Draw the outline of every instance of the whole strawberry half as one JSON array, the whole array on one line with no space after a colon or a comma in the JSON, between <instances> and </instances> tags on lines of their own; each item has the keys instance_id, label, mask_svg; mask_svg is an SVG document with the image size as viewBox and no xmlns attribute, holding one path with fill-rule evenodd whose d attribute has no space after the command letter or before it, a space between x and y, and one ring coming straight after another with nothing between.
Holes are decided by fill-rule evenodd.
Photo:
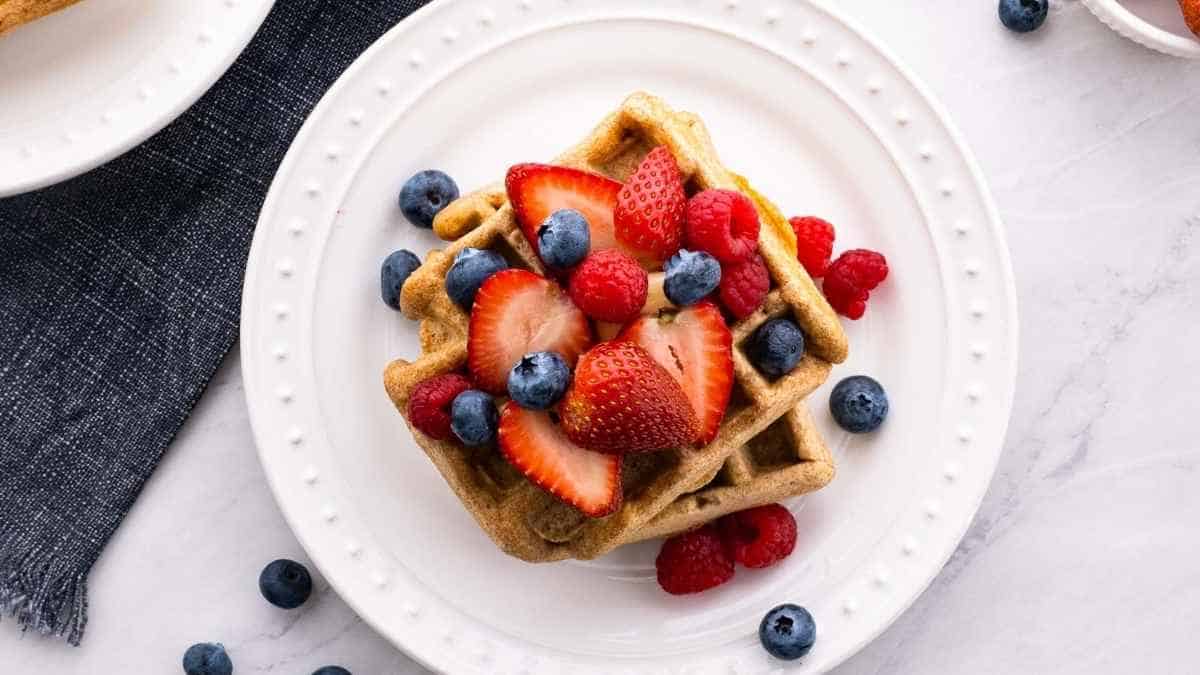
<instances>
[{"instance_id":1,"label":"whole strawberry half","mask_svg":"<svg viewBox=\"0 0 1200 675\"><path fill-rule=\"evenodd\" d=\"M570 168L544 164L527 163L512 166L506 176L506 191L522 230L534 250L538 250L538 230L547 217L560 209L573 209L580 212L588 222L591 252L619 247L637 258L637 252L619 243L615 237L613 216L622 184L599 174Z\"/></svg>"},{"instance_id":2,"label":"whole strawberry half","mask_svg":"<svg viewBox=\"0 0 1200 675\"><path fill-rule=\"evenodd\" d=\"M468 366L476 386L490 393L501 395L506 394L509 371L527 353L541 351L556 351L570 366L592 344L592 334L588 320L556 283L525 270L509 269L494 274L485 281L478 291L470 318L468 336Z\"/></svg>"},{"instance_id":3,"label":"whole strawberry half","mask_svg":"<svg viewBox=\"0 0 1200 675\"><path fill-rule=\"evenodd\" d=\"M622 498L620 457L590 451L573 444L563 433L549 412L528 410L510 401L502 409L498 431L499 445L505 458L535 484L591 517L600 517L610 514L619 508Z\"/></svg>"},{"instance_id":4,"label":"whole strawberry half","mask_svg":"<svg viewBox=\"0 0 1200 675\"><path fill-rule=\"evenodd\" d=\"M630 324L623 330L618 339L632 342L641 346L675 378L689 399L699 424L698 444L707 444L715 437L726 412L733 382L732 337L719 309L708 300L677 311L664 310L655 316L645 316Z\"/></svg>"},{"instance_id":5,"label":"whole strawberry half","mask_svg":"<svg viewBox=\"0 0 1200 675\"><path fill-rule=\"evenodd\" d=\"M687 202L681 173L673 156L665 146L657 146L645 157L620 191L613 213L615 238L625 246L637 252L640 258L658 267L679 249L683 233L684 215Z\"/></svg>"},{"instance_id":6,"label":"whole strawberry half","mask_svg":"<svg viewBox=\"0 0 1200 675\"><path fill-rule=\"evenodd\" d=\"M697 422L688 398L676 380L643 348L631 342L605 342L596 346L581 356L576 367L573 383L561 403L562 426L568 438L581 447L608 453L642 452L677 447L689 444L696 438Z\"/></svg>"}]
</instances>

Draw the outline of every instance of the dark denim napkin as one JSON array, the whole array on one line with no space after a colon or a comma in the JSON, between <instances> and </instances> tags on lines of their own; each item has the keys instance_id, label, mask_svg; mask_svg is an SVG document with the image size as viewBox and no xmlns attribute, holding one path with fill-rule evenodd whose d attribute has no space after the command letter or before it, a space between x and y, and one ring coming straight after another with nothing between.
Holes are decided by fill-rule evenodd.
<instances>
[{"instance_id":1,"label":"dark denim napkin","mask_svg":"<svg viewBox=\"0 0 1200 675\"><path fill-rule=\"evenodd\" d=\"M278 164L306 116L342 71L388 28L426 2L419 0L278 0L260 31L226 75L194 106L152 139L112 162L67 183L0 201L0 614L14 615L21 626L80 642L86 622L86 580L89 571L236 338L244 267L258 212Z\"/></svg>"}]
</instances>

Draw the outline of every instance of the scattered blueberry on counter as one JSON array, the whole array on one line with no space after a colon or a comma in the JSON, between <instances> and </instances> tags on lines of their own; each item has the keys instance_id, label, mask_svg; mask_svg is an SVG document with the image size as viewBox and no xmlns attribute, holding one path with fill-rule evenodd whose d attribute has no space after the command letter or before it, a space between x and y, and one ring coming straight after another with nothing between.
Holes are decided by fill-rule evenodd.
<instances>
[{"instance_id":1,"label":"scattered blueberry on counter","mask_svg":"<svg viewBox=\"0 0 1200 675\"><path fill-rule=\"evenodd\" d=\"M698 302L717 289L721 280L721 265L711 254L680 249L665 262L665 271L664 292L673 305L688 306Z\"/></svg>"},{"instance_id":2,"label":"scattered blueberry on counter","mask_svg":"<svg viewBox=\"0 0 1200 675\"><path fill-rule=\"evenodd\" d=\"M312 592L312 579L307 569L300 563L286 559L279 559L268 564L262 571L259 578L259 588L264 598L273 605L286 609L293 609L303 604Z\"/></svg>"},{"instance_id":3,"label":"scattered blueberry on counter","mask_svg":"<svg viewBox=\"0 0 1200 675\"><path fill-rule=\"evenodd\" d=\"M561 356L553 352L535 352L526 355L513 367L508 378L507 387L511 399L524 408L534 410L544 410L556 403L565 394L571 379L571 370Z\"/></svg>"},{"instance_id":4,"label":"scattered blueberry on counter","mask_svg":"<svg viewBox=\"0 0 1200 675\"><path fill-rule=\"evenodd\" d=\"M490 275L508 268L508 264L503 257L493 251L473 248L465 248L457 254L445 278L445 287L448 294L455 303L468 310L472 307L478 289Z\"/></svg>"},{"instance_id":5,"label":"scattered blueberry on counter","mask_svg":"<svg viewBox=\"0 0 1200 675\"><path fill-rule=\"evenodd\" d=\"M351 672L339 666L324 666L313 672L312 675L352 675Z\"/></svg>"},{"instance_id":6,"label":"scattered blueberry on counter","mask_svg":"<svg viewBox=\"0 0 1200 675\"><path fill-rule=\"evenodd\" d=\"M383 262L381 268L381 295L384 302L394 310L400 310L399 297L403 285L408 278L421 264L420 259L411 251L401 249L390 254Z\"/></svg>"},{"instance_id":7,"label":"scattered blueberry on counter","mask_svg":"<svg viewBox=\"0 0 1200 675\"><path fill-rule=\"evenodd\" d=\"M1021 33L1030 32L1040 27L1044 22L1048 14L1049 0L999 0L999 16L1002 23L1010 30Z\"/></svg>"},{"instance_id":8,"label":"scattered blueberry on counter","mask_svg":"<svg viewBox=\"0 0 1200 675\"><path fill-rule=\"evenodd\" d=\"M451 430L466 446L479 446L487 444L495 439L499 422L499 415L492 397L484 392L472 389L463 392L454 399L451 406Z\"/></svg>"},{"instance_id":9,"label":"scattered blueberry on counter","mask_svg":"<svg viewBox=\"0 0 1200 675\"><path fill-rule=\"evenodd\" d=\"M802 331L794 321L786 318L778 318L768 321L756 330L748 344L748 351L752 361L759 370L769 377L780 377L789 373L797 366L805 351L805 340Z\"/></svg>"},{"instance_id":10,"label":"scattered blueberry on counter","mask_svg":"<svg viewBox=\"0 0 1200 675\"><path fill-rule=\"evenodd\" d=\"M432 228L435 216L450 203L459 197L459 190L454 180L443 172L435 170L425 170L414 175L403 185L399 198L399 204L403 214L414 225L428 229Z\"/></svg>"},{"instance_id":11,"label":"scattered blueberry on counter","mask_svg":"<svg viewBox=\"0 0 1200 675\"><path fill-rule=\"evenodd\" d=\"M554 212L540 225L538 232L538 251L541 258L547 265L560 269L565 269L580 263L590 250L590 225L581 213L573 209L563 209Z\"/></svg>"},{"instance_id":12,"label":"scattered blueberry on counter","mask_svg":"<svg viewBox=\"0 0 1200 675\"><path fill-rule=\"evenodd\" d=\"M222 645L218 643L197 643L187 649L182 660L183 669L186 675L232 675L234 665Z\"/></svg>"},{"instance_id":13,"label":"scattered blueberry on counter","mask_svg":"<svg viewBox=\"0 0 1200 675\"><path fill-rule=\"evenodd\" d=\"M760 623L759 632L760 641L768 653L777 658L785 660L795 660L809 652L816 639L816 625L812 616L805 608L789 603L777 606L768 612Z\"/></svg>"},{"instance_id":14,"label":"scattered blueberry on counter","mask_svg":"<svg viewBox=\"0 0 1200 675\"><path fill-rule=\"evenodd\" d=\"M878 429L886 418L889 411L889 400L883 388L876 380L866 376L859 375L845 378L834 387L830 399L830 410L836 422L844 429L853 433L867 433Z\"/></svg>"}]
</instances>

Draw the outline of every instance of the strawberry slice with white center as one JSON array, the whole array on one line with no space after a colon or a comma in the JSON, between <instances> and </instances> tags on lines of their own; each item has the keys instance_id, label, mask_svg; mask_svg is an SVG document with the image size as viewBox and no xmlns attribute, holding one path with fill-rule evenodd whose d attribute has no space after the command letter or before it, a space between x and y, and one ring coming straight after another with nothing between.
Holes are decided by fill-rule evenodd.
<instances>
[{"instance_id":1,"label":"strawberry slice with white center","mask_svg":"<svg viewBox=\"0 0 1200 675\"><path fill-rule=\"evenodd\" d=\"M732 337L719 309L708 300L676 311L664 310L656 316L644 316L627 326L616 339L632 341L642 347L679 382L692 405L700 426L697 444L707 444L715 437L722 421L730 398L733 380Z\"/></svg>"},{"instance_id":2,"label":"strawberry slice with white center","mask_svg":"<svg viewBox=\"0 0 1200 675\"><path fill-rule=\"evenodd\" d=\"M619 248L646 265L654 263L649 257L618 242L614 233L614 212L623 183L592 172L545 164L527 163L512 166L506 176L506 191L523 232L534 250L538 250L538 230L547 217L560 209L573 209L579 211L590 224L590 251Z\"/></svg>"},{"instance_id":3,"label":"strawberry slice with white center","mask_svg":"<svg viewBox=\"0 0 1200 675\"><path fill-rule=\"evenodd\" d=\"M619 509L622 500L621 471L621 457L587 450L570 442L548 412L527 410L510 401L502 408L498 434L501 451L506 459L534 483L563 501L577 508L589 517L603 517Z\"/></svg>"},{"instance_id":4,"label":"strawberry slice with white center","mask_svg":"<svg viewBox=\"0 0 1200 675\"><path fill-rule=\"evenodd\" d=\"M470 317L468 343L468 366L476 386L492 394L503 395L507 393L507 380L512 367L527 353L542 351L556 351L571 367L592 342L592 333L586 316L571 301L564 290L554 282L525 270L509 269L494 274L483 283L477 294Z\"/></svg>"}]
</instances>

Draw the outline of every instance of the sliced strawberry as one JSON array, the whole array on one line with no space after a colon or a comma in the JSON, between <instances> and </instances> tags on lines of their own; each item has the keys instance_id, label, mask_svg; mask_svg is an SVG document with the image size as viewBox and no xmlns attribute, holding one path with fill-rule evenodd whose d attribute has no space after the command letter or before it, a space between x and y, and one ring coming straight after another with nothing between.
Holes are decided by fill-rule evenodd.
<instances>
[{"instance_id":1,"label":"sliced strawberry","mask_svg":"<svg viewBox=\"0 0 1200 675\"><path fill-rule=\"evenodd\" d=\"M590 226L590 248L592 252L613 248L620 248L645 264L649 262L634 250L619 243L615 237L613 214L623 184L604 176L586 171L544 164L519 164L510 168L506 177L506 190L523 232L536 252L538 248L537 231L545 219L555 211L568 208L577 210L586 218Z\"/></svg>"},{"instance_id":2,"label":"sliced strawberry","mask_svg":"<svg viewBox=\"0 0 1200 675\"><path fill-rule=\"evenodd\" d=\"M675 312L663 311L657 316L645 316L628 325L617 338L639 344L678 381L690 401L700 425L698 444L707 444L715 437L722 421L730 398L733 380L732 337L719 309L710 301L702 302Z\"/></svg>"},{"instance_id":3,"label":"sliced strawberry","mask_svg":"<svg viewBox=\"0 0 1200 675\"><path fill-rule=\"evenodd\" d=\"M478 291L470 317L468 343L468 365L477 387L494 394L506 394L509 371L525 354L537 351L555 351L570 365L574 365L579 355L592 344L592 333L586 317L570 300L565 292L554 282L524 270L510 269L495 273L485 281Z\"/></svg>"},{"instance_id":4,"label":"sliced strawberry","mask_svg":"<svg viewBox=\"0 0 1200 675\"><path fill-rule=\"evenodd\" d=\"M621 475L621 457L587 450L571 443L547 411L527 410L510 401L502 409L498 432L500 448L505 458L534 483L563 501L577 508L589 517L601 517L612 513L619 508L622 498Z\"/></svg>"},{"instance_id":5,"label":"sliced strawberry","mask_svg":"<svg viewBox=\"0 0 1200 675\"><path fill-rule=\"evenodd\" d=\"M627 180L619 195L613 214L614 230L617 240L661 268L663 262L679 250L683 235L685 207L687 202L681 173L675 160L667 146L658 146L650 151Z\"/></svg>"}]
</instances>

